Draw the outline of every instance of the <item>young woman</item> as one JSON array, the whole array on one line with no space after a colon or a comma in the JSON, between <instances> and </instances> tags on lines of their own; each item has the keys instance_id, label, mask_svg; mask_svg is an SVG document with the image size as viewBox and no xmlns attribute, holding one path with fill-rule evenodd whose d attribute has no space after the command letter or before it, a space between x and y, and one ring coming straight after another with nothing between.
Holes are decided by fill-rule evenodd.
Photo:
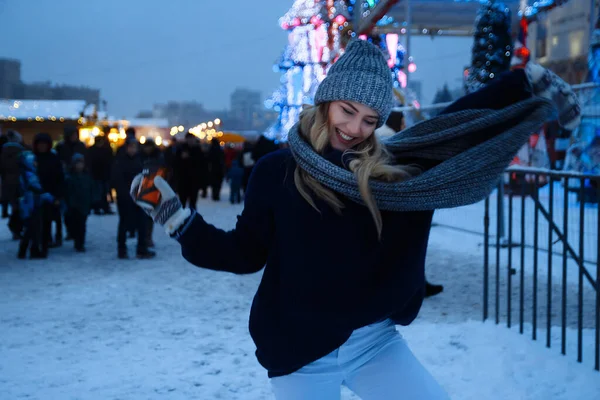
<instances>
[{"instance_id":1,"label":"young woman","mask_svg":"<svg viewBox=\"0 0 600 400\"><path fill-rule=\"evenodd\" d=\"M439 117L399 136L411 139L401 142L405 151L391 153L377 139L373 132L386 121L392 106L392 79L381 50L365 41L351 41L344 54L332 67L316 93L315 106L303 111L298 125L290 131L290 150L281 150L266 156L255 165L236 228L228 233L209 224L193 210L183 209L174 192L163 179L156 178L155 185L162 195L159 205L145 210L181 244L183 257L194 265L239 274L259 272L264 267L263 276L251 309L249 330L258 350L255 352L259 361L267 369L277 399L340 399L340 388L343 383L364 400L399 399L447 399L449 397L413 355L394 325L409 325L417 317L424 295L424 264L431 221L434 208L459 205L483 198L494 186L503 168L525 141L533 125L540 126L553 106L547 100L526 100L532 97L531 80L524 71L518 71L476 94L467 96L449 107L447 119ZM445 173L454 166L455 160L462 160L471 153L494 164L476 186L462 185L481 169L480 159L471 166L456 161L456 174ZM490 152L485 158L476 151L498 138L510 144L505 151ZM563 104L565 111L569 103L574 112L560 114L568 123L577 118L577 101ZM552 80L533 90L551 95ZM542 68L536 71L535 83L549 76ZM431 145L418 147L416 144L430 133ZM138 175L132 184L132 197L143 178ZM460 111L472 108L500 110L496 112ZM562 84L559 91L562 96L569 94ZM416 191L423 186L432 190ZM399 149L398 143L387 147Z\"/></svg>"}]
</instances>

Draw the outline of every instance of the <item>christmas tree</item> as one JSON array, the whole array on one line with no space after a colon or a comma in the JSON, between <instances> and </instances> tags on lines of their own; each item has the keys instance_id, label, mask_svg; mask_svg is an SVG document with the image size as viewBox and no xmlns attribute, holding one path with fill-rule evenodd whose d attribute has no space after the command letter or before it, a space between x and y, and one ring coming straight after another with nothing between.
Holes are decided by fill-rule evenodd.
<instances>
[{"instance_id":1,"label":"christmas tree","mask_svg":"<svg viewBox=\"0 0 600 400\"><path fill-rule=\"evenodd\" d=\"M355 0L296 0L290 10L279 21L281 27L288 32L288 44L284 50L278 62L274 67L275 72L281 72L281 85L265 103L266 107L279 113L278 120L264 133L268 138L283 141L287 140L287 132L298 120L303 104L312 104L318 85L324 78L328 69L341 53L343 44L341 40L342 32L347 29Z\"/></svg>"},{"instance_id":2,"label":"christmas tree","mask_svg":"<svg viewBox=\"0 0 600 400\"><path fill-rule=\"evenodd\" d=\"M474 43L472 49L472 61L468 77L466 81L466 88L467 92L471 92L475 91L487 83L501 73L510 70L512 54L512 44L510 31L511 27L511 16L509 8L500 2L496 2L492 0L484 3L478 13L475 23Z\"/></svg>"}]
</instances>

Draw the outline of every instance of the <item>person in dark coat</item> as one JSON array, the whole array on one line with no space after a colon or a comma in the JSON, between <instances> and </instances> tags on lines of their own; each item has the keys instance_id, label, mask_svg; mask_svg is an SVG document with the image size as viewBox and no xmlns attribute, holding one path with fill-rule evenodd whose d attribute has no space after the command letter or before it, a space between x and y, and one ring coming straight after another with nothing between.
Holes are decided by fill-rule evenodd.
<instances>
[{"instance_id":1,"label":"person in dark coat","mask_svg":"<svg viewBox=\"0 0 600 400\"><path fill-rule=\"evenodd\" d=\"M185 137L185 142L180 144L176 152L174 174L180 201L184 204L189 204L191 208L196 208L199 190L203 190L203 198L206 192L207 178L207 161L197 138L192 133L187 133Z\"/></svg>"},{"instance_id":2,"label":"person in dark coat","mask_svg":"<svg viewBox=\"0 0 600 400\"><path fill-rule=\"evenodd\" d=\"M231 204L236 204L241 203L241 192L243 179L244 175L244 171L239 160L233 160L229 169L227 173L227 178L230 184L230 200Z\"/></svg>"},{"instance_id":3,"label":"person in dark coat","mask_svg":"<svg viewBox=\"0 0 600 400\"><path fill-rule=\"evenodd\" d=\"M114 155L106 136L97 136L94 145L88 149L87 162L89 169L90 175L93 180L94 188L93 207L94 213L98 215L105 214L114 214L108 202L108 197L110 189L110 177L112 166L114 159Z\"/></svg>"},{"instance_id":4,"label":"person in dark coat","mask_svg":"<svg viewBox=\"0 0 600 400\"><path fill-rule=\"evenodd\" d=\"M263 157L268 154L275 151L279 150L279 146L273 141L267 138L262 134L257 141L252 151L252 157L255 163L259 161Z\"/></svg>"},{"instance_id":5,"label":"person in dark coat","mask_svg":"<svg viewBox=\"0 0 600 400\"><path fill-rule=\"evenodd\" d=\"M87 149L84 143L79 138L79 131L77 127L73 125L65 125L63 132L63 140L57 144L55 149L66 173L68 170L71 164L72 157L76 152L86 156Z\"/></svg>"},{"instance_id":6,"label":"person in dark coat","mask_svg":"<svg viewBox=\"0 0 600 400\"><path fill-rule=\"evenodd\" d=\"M31 151L22 151L19 155L20 184L19 193L19 203L18 210L21 221L24 228L19 245L18 258L22 259L26 258L28 248L29 250L31 259L47 258L47 252L43 250L42 237L42 209L45 205L54 203L54 197L49 193L45 192L37 174L38 171L36 157Z\"/></svg>"},{"instance_id":7,"label":"person in dark coat","mask_svg":"<svg viewBox=\"0 0 600 400\"><path fill-rule=\"evenodd\" d=\"M137 136L136 131L134 127L129 127L125 130L126 136L125 143L118 148L116 152L116 157L126 156L127 150L127 143L133 141L137 142ZM128 229L127 233L129 238L135 238L136 232L135 226L131 225Z\"/></svg>"},{"instance_id":8,"label":"person in dark coat","mask_svg":"<svg viewBox=\"0 0 600 400\"><path fill-rule=\"evenodd\" d=\"M136 206L129 193L131 183L134 177L142 171L142 163L139 151L139 144L135 138L129 137L126 141L121 154L117 155L113 166L111 182L117 193L117 206L119 218L117 238L118 250L118 257L123 260L128 258L126 242L128 231L133 230L137 231L137 257L143 259L155 257L155 253L148 249L146 230L147 226L147 217L145 213Z\"/></svg>"},{"instance_id":9,"label":"person in dark coat","mask_svg":"<svg viewBox=\"0 0 600 400\"><path fill-rule=\"evenodd\" d=\"M163 154L156 144L154 140L148 139L142 146L141 157L143 169L154 170L162 169L165 172L166 165ZM151 217L147 216L146 239L148 247L155 247L153 239L153 234L154 222Z\"/></svg>"},{"instance_id":10,"label":"person in dark coat","mask_svg":"<svg viewBox=\"0 0 600 400\"><path fill-rule=\"evenodd\" d=\"M13 240L19 240L22 228L21 220L18 214L18 202L20 181L19 156L24 149L21 136L18 132L10 130L5 135L7 142L3 147L0 156L0 163L1 193L3 204L9 204L11 211L9 218L8 226L13 235ZM4 208L3 213L7 210Z\"/></svg>"},{"instance_id":11,"label":"person in dark coat","mask_svg":"<svg viewBox=\"0 0 600 400\"><path fill-rule=\"evenodd\" d=\"M42 232L41 250L44 255L50 246L54 247L62 245L62 215L60 207L60 202L64 200L64 170L58 155L52 149L52 140L49 134L45 133L40 133L35 136L33 144L33 149L36 157L40 182L44 191L50 193L55 199L54 203L45 203L42 207ZM52 223L54 220L57 224L55 241L52 244Z\"/></svg>"},{"instance_id":12,"label":"person in dark coat","mask_svg":"<svg viewBox=\"0 0 600 400\"><path fill-rule=\"evenodd\" d=\"M69 173L66 180L65 201L67 208L65 219L69 221L74 242L74 247L77 252L85 252L86 222L92 206L93 181L86 169L85 157L79 153L75 153L73 156Z\"/></svg>"},{"instance_id":13,"label":"person in dark coat","mask_svg":"<svg viewBox=\"0 0 600 400\"><path fill-rule=\"evenodd\" d=\"M126 136L125 141L125 143L118 148L116 152L116 157L123 155L127 153L127 142L133 140L137 141L136 131L134 127L128 127L125 131Z\"/></svg>"},{"instance_id":14,"label":"person in dark coat","mask_svg":"<svg viewBox=\"0 0 600 400\"><path fill-rule=\"evenodd\" d=\"M219 201L221 188L225 172L225 156L218 139L213 138L208 153L209 182L211 189L211 193L213 201Z\"/></svg>"},{"instance_id":15,"label":"person in dark coat","mask_svg":"<svg viewBox=\"0 0 600 400\"><path fill-rule=\"evenodd\" d=\"M85 155L87 150L86 146L79 138L79 130L77 126L71 125L65 125L63 129L63 139L56 145L55 150L62 165L64 174L67 174L68 172L73 154L78 153ZM62 213L55 213L53 220L56 225L56 237L52 247L57 247L62 245ZM66 240L71 240L72 238L68 221L65 221L65 226L67 234Z\"/></svg>"}]
</instances>

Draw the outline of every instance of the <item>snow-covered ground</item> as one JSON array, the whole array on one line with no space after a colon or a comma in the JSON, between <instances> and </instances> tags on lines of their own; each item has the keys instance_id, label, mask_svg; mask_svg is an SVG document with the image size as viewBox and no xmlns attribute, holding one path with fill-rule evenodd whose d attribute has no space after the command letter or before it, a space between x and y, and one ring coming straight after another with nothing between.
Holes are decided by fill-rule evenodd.
<instances>
[{"instance_id":1,"label":"snow-covered ground","mask_svg":"<svg viewBox=\"0 0 600 400\"><path fill-rule=\"evenodd\" d=\"M195 268L181 258L177 244L155 229L158 257L151 261L116 260L116 217L91 216L88 223L88 252L82 255L74 252L69 244L53 251L47 261L16 260L16 243L11 241L5 224L0 225L0 392L0 399L128 399L272 399L267 376L254 357L254 346L247 332L247 321L250 304L261 274L238 276ZM482 321L482 256L481 237L437 227L432 230L426 273L431 281L446 285L442 295L426 300L418 320L409 327L399 327L417 356L447 390L453 399L600 399L600 374L592 369L592 329L584 331L586 359L582 365L574 361L575 333L569 318L567 357L560 355L557 341L548 350L541 339L536 342L512 329ZM231 228L241 207L201 200L200 211L208 220L223 228ZM343 399L357 399L344 389ZM553 328L554 339L559 329Z\"/></svg>"}]
</instances>

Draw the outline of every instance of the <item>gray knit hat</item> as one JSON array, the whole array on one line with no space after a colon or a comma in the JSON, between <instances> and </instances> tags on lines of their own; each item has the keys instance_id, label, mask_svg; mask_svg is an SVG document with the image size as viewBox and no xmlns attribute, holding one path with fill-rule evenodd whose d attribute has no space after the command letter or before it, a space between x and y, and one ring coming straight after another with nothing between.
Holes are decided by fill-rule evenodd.
<instances>
[{"instance_id":1,"label":"gray knit hat","mask_svg":"<svg viewBox=\"0 0 600 400\"><path fill-rule=\"evenodd\" d=\"M344 53L330 69L326 77L320 84L317 90L314 101L315 105L327 102L342 100L354 101L365 105L376 111L379 115L377 127L381 127L387 119L391 111L392 105L392 90L393 82L392 75L382 51L376 46L364 40L355 39L349 42Z\"/></svg>"}]
</instances>

